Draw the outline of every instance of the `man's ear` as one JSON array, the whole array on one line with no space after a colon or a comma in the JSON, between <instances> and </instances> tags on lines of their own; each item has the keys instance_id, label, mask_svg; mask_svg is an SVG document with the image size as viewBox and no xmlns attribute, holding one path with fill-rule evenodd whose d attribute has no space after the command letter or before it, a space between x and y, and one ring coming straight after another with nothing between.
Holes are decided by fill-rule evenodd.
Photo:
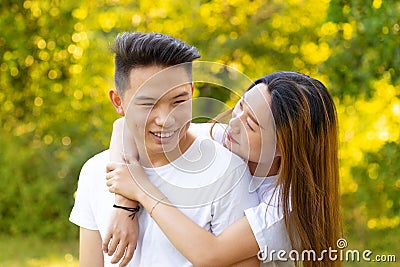
<instances>
[{"instance_id":1,"label":"man's ear","mask_svg":"<svg viewBox=\"0 0 400 267\"><path fill-rule=\"evenodd\" d=\"M119 94L115 89L110 89L109 92L109 96L111 101L114 106L114 107L119 115L124 116L125 116L125 113L122 104L122 99Z\"/></svg>"}]
</instances>

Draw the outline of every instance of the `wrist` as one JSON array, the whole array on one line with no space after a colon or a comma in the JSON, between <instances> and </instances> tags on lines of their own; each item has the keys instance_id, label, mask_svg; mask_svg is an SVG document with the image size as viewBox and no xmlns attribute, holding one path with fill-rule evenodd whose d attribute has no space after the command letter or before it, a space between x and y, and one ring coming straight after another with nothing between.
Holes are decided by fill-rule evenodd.
<instances>
[{"instance_id":1,"label":"wrist","mask_svg":"<svg viewBox=\"0 0 400 267\"><path fill-rule=\"evenodd\" d=\"M123 206L135 208L138 206L138 202L134 200L129 199L121 195L117 194L115 194L115 204L121 206Z\"/></svg>"},{"instance_id":2,"label":"wrist","mask_svg":"<svg viewBox=\"0 0 400 267\"><path fill-rule=\"evenodd\" d=\"M124 210L130 213L131 214L127 217L129 217L133 220L135 219L136 215L140 210L140 206L138 206L134 208L122 206L114 204L113 207L114 208L122 210Z\"/></svg>"},{"instance_id":3,"label":"wrist","mask_svg":"<svg viewBox=\"0 0 400 267\"><path fill-rule=\"evenodd\" d=\"M152 216L154 214L152 214L158 205L163 205L166 203L170 203L167 197L162 194L156 194L152 195L144 192L139 195L138 200L140 201L140 205L145 209L146 209L148 213Z\"/></svg>"}]
</instances>

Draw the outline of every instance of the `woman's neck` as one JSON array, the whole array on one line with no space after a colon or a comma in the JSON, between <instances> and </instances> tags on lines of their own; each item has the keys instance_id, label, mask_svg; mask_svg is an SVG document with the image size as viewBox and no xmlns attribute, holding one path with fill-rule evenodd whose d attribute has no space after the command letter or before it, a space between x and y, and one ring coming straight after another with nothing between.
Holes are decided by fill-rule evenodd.
<instances>
[{"instance_id":1,"label":"woman's neck","mask_svg":"<svg viewBox=\"0 0 400 267\"><path fill-rule=\"evenodd\" d=\"M265 165L257 162L248 162L248 165L250 172L253 176L262 177L273 176L278 174L280 166L280 157L275 157L272 163L271 167Z\"/></svg>"}]
</instances>

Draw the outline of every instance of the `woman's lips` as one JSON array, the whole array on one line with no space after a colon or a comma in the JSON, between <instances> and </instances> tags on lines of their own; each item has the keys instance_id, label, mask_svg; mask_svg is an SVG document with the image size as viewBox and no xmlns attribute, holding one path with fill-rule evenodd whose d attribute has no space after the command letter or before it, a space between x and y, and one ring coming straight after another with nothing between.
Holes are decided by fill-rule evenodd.
<instances>
[{"instance_id":1,"label":"woman's lips","mask_svg":"<svg viewBox=\"0 0 400 267\"><path fill-rule=\"evenodd\" d=\"M227 132L226 137L229 142L239 144L232 136L229 132Z\"/></svg>"}]
</instances>

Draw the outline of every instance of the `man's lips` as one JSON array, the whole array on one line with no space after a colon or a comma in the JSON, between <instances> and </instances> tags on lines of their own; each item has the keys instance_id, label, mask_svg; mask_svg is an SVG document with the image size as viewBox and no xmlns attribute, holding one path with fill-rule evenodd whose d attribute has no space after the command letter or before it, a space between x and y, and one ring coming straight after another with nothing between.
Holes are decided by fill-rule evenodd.
<instances>
[{"instance_id":1,"label":"man's lips","mask_svg":"<svg viewBox=\"0 0 400 267\"><path fill-rule=\"evenodd\" d=\"M176 131L150 131L151 136L158 142L167 141L173 138L178 131L179 130L174 130Z\"/></svg>"},{"instance_id":2,"label":"man's lips","mask_svg":"<svg viewBox=\"0 0 400 267\"><path fill-rule=\"evenodd\" d=\"M170 131L158 132L154 132L150 131L150 133L160 138L168 138L175 134L176 131Z\"/></svg>"}]
</instances>

